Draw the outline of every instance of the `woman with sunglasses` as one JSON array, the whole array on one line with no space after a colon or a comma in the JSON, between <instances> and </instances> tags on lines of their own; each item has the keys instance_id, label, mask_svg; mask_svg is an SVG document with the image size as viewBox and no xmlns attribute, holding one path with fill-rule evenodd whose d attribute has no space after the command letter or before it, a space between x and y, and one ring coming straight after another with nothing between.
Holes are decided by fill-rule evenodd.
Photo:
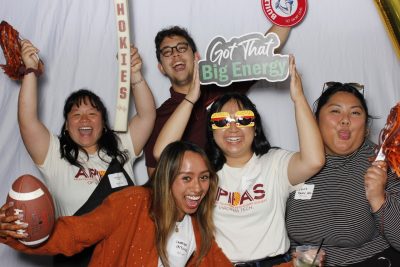
<instances>
[{"instance_id":1,"label":"woman with sunglasses","mask_svg":"<svg viewBox=\"0 0 400 267\"><path fill-rule=\"evenodd\" d=\"M218 171L220 179L216 200L216 207L214 213L214 220L216 227L216 238L217 242L229 259L237 266L270 266L286 261L285 254L289 248L289 240L286 232L285 221L285 211L286 201L290 191L294 190L293 186L303 182L320 170L324 163L323 143L316 123L310 108L303 93L301 80L295 66L294 57L290 56L290 72L291 76L290 89L291 98L294 102L300 147L300 151L295 153L279 149L272 149L264 134L260 116L254 104L245 95L232 93L224 95L211 106L208 117L209 125L207 130L208 134L209 158ZM175 112L174 117L176 124L173 130L164 128L160 135L156 145L166 144L167 137L179 138L178 132L184 128L181 124L185 122L187 114ZM190 92L187 96L192 101L196 101L196 94Z\"/></svg>"},{"instance_id":2,"label":"woman with sunglasses","mask_svg":"<svg viewBox=\"0 0 400 267\"><path fill-rule=\"evenodd\" d=\"M363 88L360 84L331 82L326 83L327 87L315 103L315 115L323 138L326 154L326 163L323 169L305 183L301 190L291 193L287 205L287 227L292 247L304 244L318 245L324 237L323 249L326 253L325 266L354 266L365 267L388 266L400 266L400 179L396 179L395 174L387 170L386 162L371 162L377 146L367 139L369 122L372 118L369 114L367 104L362 92Z\"/></svg>"},{"instance_id":3,"label":"woman with sunglasses","mask_svg":"<svg viewBox=\"0 0 400 267\"><path fill-rule=\"evenodd\" d=\"M26 236L16 231L28 226L21 224L12 224L18 216L5 216L6 209L10 208L7 204L3 206L0 212L0 216L4 217L14 226L2 236L0 241L21 251L32 254L49 254L62 253L66 255L71 255L80 251L85 247L96 244L89 266L134 266L159 267L210 266L223 267L232 265L215 242L213 237L214 227L212 219L212 214L217 187L218 179L204 151L194 144L183 142L174 142L167 146L161 156L149 188L143 187L129 187L111 195L97 208L93 212L80 216L61 217L57 222L54 230L49 240L42 246L35 248L28 248L14 238L22 238Z\"/></svg>"}]
</instances>

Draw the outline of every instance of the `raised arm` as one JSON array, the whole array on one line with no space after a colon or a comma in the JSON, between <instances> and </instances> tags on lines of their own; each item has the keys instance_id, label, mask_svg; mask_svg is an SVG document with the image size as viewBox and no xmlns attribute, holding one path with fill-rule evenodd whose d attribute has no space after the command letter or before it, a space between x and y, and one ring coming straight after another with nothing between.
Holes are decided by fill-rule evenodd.
<instances>
[{"instance_id":1,"label":"raised arm","mask_svg":"<svg viewBox=\"0 0 400 267\"><path fill-rule=\"evenodd\" d=\"M276 51L274 52L280 52L280 51L286 42L288 38L291 28L289 27L283 27L276 25L272 25L268 30L266 34L273 32L277 34L280 40L280 45L279 47L275 49Z\"/></svg>"},{"instance_id":2,"label":"raised arm","mask_svg":"<svg viewBox=\"0 0 400 267\"><path fill-rule=\"evenodd\" d=\"M34 163L39 165L43 164L48 150L50 139L50 134L48 130L38 118L37 102L38 104L37 95L37 78L33 72L32 72L24 76L19 94L18 103L18 120L20 131L24 144ZM26 68L30 68L37 69L39 61L37 54L40 51L30 43L32 42L26 40L21 41L22 49L22 58Z\"/></svg>"},{"instance_id":3,"label":"raised arm","mask_svg":"<svg viewBox=\"0 0 400 267\"><path fill-rule=\"evenodd\" d=\"M294 57L291 55L289 60L290 62L290 72L291 76L290 89L291 97L294 103L295 111L295 115L297 127L300 151L294 154L289 162L288 173L289 180L293 186L294 185L305 181L318 172L323 166L325 162L325 157L323 141L317 124L312 112L304 95L302 85L301 79L296 69Z\"/></svg>"},{"instance_id":4,"label":"raised arm","mask_svg":"<svg viewBox=\"0 0 400 267\"><path fill-rule=\"evenodd\" d=\"M141 73L142 61L136 47L131 46L131 88L136 109L136 113L129 123L129 128L135 153L137 155L139 155L151 134L156 116L155 103L153 95L147 83Z\"/></svg>"},{"instance_id":5,"label":"raised arm","mask_svg":"<svg viewBox=\"0 0 400 267\"><path fill-rule=\"evenodd\" d=\"M200 89L199 68L197 58L194 63L194 70L193 79L189 91L184 100L180 103L167 121L164 125L162 129L157 138L153 151L154 157L158 160L164 148L170 143L181 139L191 115L194 105L200 97Z\"/></svg>"}]
</instances>

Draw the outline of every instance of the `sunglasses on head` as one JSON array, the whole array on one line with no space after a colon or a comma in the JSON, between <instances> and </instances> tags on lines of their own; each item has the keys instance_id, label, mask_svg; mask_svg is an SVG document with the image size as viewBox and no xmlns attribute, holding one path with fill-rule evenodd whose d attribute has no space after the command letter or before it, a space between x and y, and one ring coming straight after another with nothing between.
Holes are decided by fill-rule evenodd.
<instances>
[{"instance_id":1,"label":"sunglasses on head","mask_svg":"<svg viewBox=\"0 0 400 267\"><path fill-rule=\"evenodd\" d=\"M239 111L238 111L234 114L235 118L231 118L230 114L227 112L217 112L212 114L211 117L211 125L213 130L220 129L226 129L230 127L230 123L235 122L236 126L236 127L241 128L250 127L254 127L255 123L254 122L255 116L252 110L241 110Z\"/></svg>"},{"instance_id":2,"label":"sunglasses on head","mask_svg":"<svg viewBox=\"0 0 400 267\"><path fill-rule=\"evenodd\" d=\"M364 94L364 85L363 85L359 83L352 82L348 83L344 83L332 81L328 82L325 82L323 86L322 93L326 91L328 88L335 87L351 87L356 90L360 92L363 96Z\"/></svg>"}]
</instances>

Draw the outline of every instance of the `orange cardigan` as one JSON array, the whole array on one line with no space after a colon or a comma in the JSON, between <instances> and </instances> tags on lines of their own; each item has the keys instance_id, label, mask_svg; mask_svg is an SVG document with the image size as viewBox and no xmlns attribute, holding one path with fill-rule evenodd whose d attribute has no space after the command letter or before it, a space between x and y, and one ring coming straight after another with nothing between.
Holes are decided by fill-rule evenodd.
<instances>
[{"instance_id":1,"label":"orange cardigan","mask_svg":"<svg viewBox=\"0 0 400 267\"><path fill-rule=\"evenodd\" d=\"M62 217L58 220L50 239L42 246L35 248L29 248L12 238L0 239L4 243L26 253L52 255L60 253L69 256L79 252L84 248L97 243L89 266L150 266L157 266L159 256L155 244L155 226L149 215L150 193L149 189L141 187L129 187L111 195L95 210L85 215L77 217L76 216ZM227 258L214 240L211 249L199 266L233 266ZM200 232L195 218L192 219L196 241L196 247L200 248ZM195 266L197 256L196 251L186 266Z\"/></svg>"}]
</instances>

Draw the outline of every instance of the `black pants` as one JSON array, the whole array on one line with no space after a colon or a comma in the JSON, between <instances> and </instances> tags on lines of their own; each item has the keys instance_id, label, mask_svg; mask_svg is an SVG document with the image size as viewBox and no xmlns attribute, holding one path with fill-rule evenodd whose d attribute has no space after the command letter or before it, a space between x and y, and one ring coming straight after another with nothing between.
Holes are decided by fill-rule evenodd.
<instances>
[{"instance_id":1,"label":"black pants","mask_svg":"<svg viewBox=\"0 0 400 267\"><path fill-rule=\"evenodd\" d=\"M400 252L390 247L390 248L387 249L375 255L374 256L363 261L355 264L347 265L345 266L358 267L399 267L400 265Z\"/></svg>"},{"instance_id":2,"label":"black pants","mask_svg":"<svg viewBox=\"0 0 400 267\"><path fill-rule=\"evenodd\" d=\"M234 266L241 267L273 267L274 265L278 265L282 263L290 261L290 256L287 252L286 254L280 255L273 257L268 257L264 259L256 261L252 261L239 263L233 263Z\"/></svg>"}]
</instances>

